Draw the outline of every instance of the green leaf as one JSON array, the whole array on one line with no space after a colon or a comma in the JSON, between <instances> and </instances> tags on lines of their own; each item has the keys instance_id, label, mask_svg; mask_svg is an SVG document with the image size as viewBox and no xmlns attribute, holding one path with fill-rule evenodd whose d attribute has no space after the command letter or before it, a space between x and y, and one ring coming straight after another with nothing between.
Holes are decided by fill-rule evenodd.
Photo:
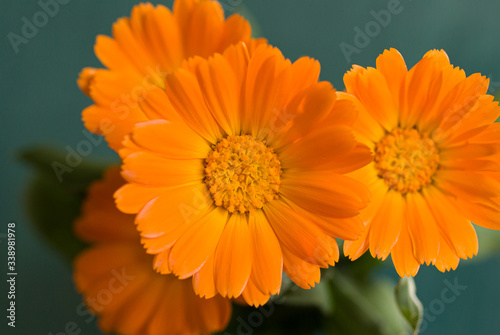
<instances>
[{"instance_id":1,"label":"green leaf","mask_svg":"<svg viewBox=\"0 0 500 335\"><path fill-rule=\"evenodd\" d=\"M329 285L327 280L323 279L312 288L308 290L302 289L294 284L286 275L284 275L282 288L282 292L277 299L281 299L284 305L301 307L299 306L310 307L314 307L321 311L323 315L331 315L333 311L332 309L333 303ZM286 295L286 299L282 298Z\"/></svg>"},{"instance_id":2,"label":"green leaf","mask_svg":"<svg viewBox=\"0 0 500 335\"><path fill-rule=\"evenodd\" d=\"M486 259L489 257L495 257L500 255L500 232L478 226L475 226L476 233L477 233L479 248L477 256L463 263L464 265L471 264L477 261Z\"/></svg>"},{"instance_id":3,"label":"green leaf","mask_svg":"<svg viewBox=\"0 0 500 335\"><path fill-rule=\"evenodd\" d=\"M56 149L44 146L38 146L25 149L19 155L19 159L33 167L37 173L44 174L47 178L70 187L81 189L87 186L89 182L101 177L104 167L116 162L113 160L99 160L72 155L66 151Z\"/></svg>"},{"instance_id":4,"label":"green leaf","mask_svg":"<svg viewBox=\"0 0 500 335\"><path fill-rule=\"evenodd\" d=\"M380 277L370 276L367 280L359 281L357 277L353 277L343 268L341 272L336 267L332 269L333 275L330 282L335 303L334 313L328 324L327 333L341 334L346 335L382 335L405 334L408 332L408 326L402 316L397 311L397 307L393 297L393 290L394 284L391 280Z\"/></svg>"},{"instance_id":5,"label":"green leaf","mask_svg":"<svg viewBox=\"0 0 500 335\"><path fill-rule=\"evenodd\" d=\"M423 308L422 304L418 298L416 294L416 286L413 277L405 277L401 278L395 288L395 296L398 307L401 312L412 328L414 332L414 334L418 334L420 326L422 321L423 315Z\"/></svg>"},{"instance_id":6,"label":"green leaf","mask_svg":"<svg viewBox=\"0 0 500 335\"><path fill-rule=\"evenodd\" d=\"M28 208L28 212L36 228L46 241L67 259L70 260L87 245L76 238L73 232L73 223L80 214L81 205L85 197L88 186L95 180L101 177L108 164L97 162L88 158L82 161L78 166L74 166L64 174L62 179L57 177L52 166L54 162L59 162L63 165L66 161L66 153L46 147L38 147L25 150L20 154L19 158L34 168L34 176L28 186L26 204Z\"/></svg>"},{"instance_id":7,"label":"green leaf","mask_svg":"<svg viewBox=\"0 0 500 335\"><path fill-rule=\"evenodd\" d=\"M38 174L30 183L27 195L27 202L28 212L34 224L38 231L45 239L52 246L66 258L71 261L75 255L87 245L75 237L72 230L72 223L78 217L80 210L81 199L52 181L42 174Z\"/></svg>"}]
</instances>

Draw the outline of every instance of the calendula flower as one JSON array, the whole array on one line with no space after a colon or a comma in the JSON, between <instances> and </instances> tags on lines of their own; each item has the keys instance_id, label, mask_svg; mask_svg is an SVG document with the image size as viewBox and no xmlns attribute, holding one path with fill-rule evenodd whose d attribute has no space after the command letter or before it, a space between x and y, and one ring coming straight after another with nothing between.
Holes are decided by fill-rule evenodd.
<instances>
[{"instance_id":1,"label":"calendula flower","mask_svg":"<svg viewBox=\"0 0 500 335\"><path fill-rule=\"evenodd\" d=\"M124 212L137 214L136 223L148 252L156 255L155 268L162 273L172 273L183 279L193 276L195 290L201 296L210 297L218 293L225 297L237 297L242 294L248 303L254 305L265 303L271 294L278 294L281 284L282 270L301 287L309 288L319 281L319 268L334 264L339 256L335 237L351 238L360 234L364 226L357 216L368 200L368 190L360 183L344 175L370 162L372 158L369 149L355 140L350 128L356 116L352 103L337 100L335 91L328 82L318 82L320 67L318 62L309 58L301 58L292 64L279 50L268 45L261 45L249 51L245 43L240 43L208 59L194 58L186 62L183 67L166 77L164 91L148 96L142 106L147 112L163 118L136 125L122 152L124 159L122 176L129 182L115 194L118 207Z\"/></svg>"},{"instance_id":2,"label":"calendula flower","mask_svg":"<svg viewBox=\"0 0 500 335\"><path fill-rule=\"evenodd\" d=\"M80 88L94 100L95 104L85 109L82 114L85 127L91 132L104 136L111 148L119 151L124 136L131 131L135 123L148 120L151 116L145 115L140 106L145 97L158 86L163 86L163 79L166 74L179 67L183 60L193 56L207 57L216 52L222 52L230 45L241 41L250 42L251 30L249 23L236 13L225 20L223 9L217 1L201 0L175 0L172 11L161 5L141 4L134 7L129 18L121 18L113 26L113 37L98 35L95 47L96 55L107 69L85 68L80 75L78 82Z\"/></svg>"},{"instance_id":3,"label":"calendula flower","mask_svg":"<svg viewBox=\"0 0 500 335\"><path fill-rule=\"evenodd\" d=\"M445 51L429 51L409 72L398 50L392 49L377 57L376 68L353 67L344 77L346 90L341 99L355 102L360 113L354 128L360 141L370 147L375 155L373 163L353 173L353 177L368 185L372 193L372 202L362 213L367 228L363 236L355 241L345 243L345 253L355 260L369 248L372 256L385 259L390 253L399 276L415 276L421 264L433 264L441 271L457 268L460 258L467 259L477 254L478 243L475 231L470 221L487 228L500 229L500 168L499 164L500 134L499 124L493 123L500 115L498 104L487 92L489 80L477 73L467 77L463 70L452 66Z\"/></svg>"},{"instance_id":4,"label":"calendula flower","mask_svg":"<svg viewBox=\"0 0 500 335\"><path fill-rule=\"evenodd\" d=\"M74 278L77 289L82 293L88 308L99 316L99 326L105 332L114 332L125 335L190 334L206 334L224 329L229 321L231 312L231 302L219 296L208 299L201 298L194 293L191 281L179 279L172 275L162 275L155 272L152 267L153 256L146 254L139 241L139 235L133 224L134 216L121 213L117 210L113 200L113 192L124 183L117 168L110 168L102 180L94 182L89 189L82 211L82 215L75 223L75 230L78 236L94 245L78 255L75 262Z\"/></svg>"}]
</instances>

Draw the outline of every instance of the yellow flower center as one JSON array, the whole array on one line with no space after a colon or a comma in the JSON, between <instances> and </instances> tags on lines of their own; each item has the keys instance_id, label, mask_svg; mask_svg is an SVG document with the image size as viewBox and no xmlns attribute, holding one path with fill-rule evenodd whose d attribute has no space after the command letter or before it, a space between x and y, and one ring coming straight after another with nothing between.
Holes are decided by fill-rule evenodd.
<instances>
[{"instance_id":1,"label":"yellow flower center","mask_svg":"<svg viewBox=\"0 0 500 335\"><path fill-rule=\"evenodd\" d=\"M428 137L428 135L419 133L416 129L402 129L398 128L392 132L388 134L376 145L374 162L378 172L378 176L384 179L385 183L391 188L403 194L418 191L423 187L431 183L432 178L438 167L439 163L439 157L438 150L433 140Z\"/></svg>"},{"instance_id":2,"label":"yellow flower center","mask_svg":"<svg viewBox=\"0 0 500 335\"><path fill-rule=\"evenodd\" d=\"M214 146L205 161L205 181L217 206L224 206L230 213L237 212L242 213L249 212L263 207L264 203L277 197L280 184L281 164L273 150L265 145L262 141L253 139L249 134L239 136L228 136Z\"/></svg>"}]
</instances>

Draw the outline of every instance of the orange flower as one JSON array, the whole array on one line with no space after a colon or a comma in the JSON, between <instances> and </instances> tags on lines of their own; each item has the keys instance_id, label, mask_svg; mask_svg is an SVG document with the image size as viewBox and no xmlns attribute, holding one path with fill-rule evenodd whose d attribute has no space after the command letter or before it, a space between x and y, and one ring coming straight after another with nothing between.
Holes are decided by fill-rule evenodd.
<instances>
[{"instance_id":1,"label":"orange flower","mask_svg":"<svg viewBox=\"0 0 500 335\"><path fill-rule=\"evenodd\" d=\"M359 110L359 118L354 127L360 141L370 147L375 155L374 162L351 175L370 187L373 201L362 213L367 228L363 236L357 240L345 243L345 253L355 260L369 248L372 256L385 259L390 253L399 276L415 276L421 264L433 264L441 271L457 268L460 258L467 259L477 253L478 243L474 228L468 220L487 228L500 229L500 127L494 122L500 114L500 109L492 96L486 94L489 80L477 73L466 78L464 71L452 66L444 51L430 51L409 72L402 57L396 49L390 49L378 57L376 69L356 66L343 77L347 92L342 94L342 100L353 101Z\"/></svg>"},{"instance_id":2,"label":"orange flower","mask_svg":"<svg viewBox=\"0 0 500 335\"><path fill-rule=\"evenodd\" d=\"M224 329L229 321L231 312L231 305L229 301L218 296L211 299L204 299L195 295L191 281L179 279L172 275L161 275L153 271L151 264L154 257L145 253L139 242L139 236L133 224L133 216L121 213L116 208L113 201L113 192L124 183L117 168L110 168L103 179L92 184L83 207L83 214L75 224L75 231L81 238L94 244L78 256L75 262L74 279L78 290L84 295L87 306L98 315L100 328L105 332L115 332L126 335L131 334L150 335L165 334L206 334Z\"/></svg>"},{"instance_id":3,"label":"orange flower","mask_svg":"<svg viewBox=\"0 0 500 335\"><path fill-rule=\"evenodd\" d=\"M364 225L356 216L368 201L368 191L364 186L343 174L365 165L372 159L368 148L356 142L350 128L356 116L352 103L336 101L336 93L329 83L318 81L320 67L317 61L304 57L292 64L275 48L264 44L250 52L243 42L207 59L194 58L166 78L164 91L148 96L144 104L148 113L161 115L164 120L154 120L137 125L121 154L125 157L122 174L129 183L116 192L118 208L127 213L138 213L136 223L148 252L156 255L154 267L162 273L173 273L181 278L193 277L196 293L209 298L218 292L225 297L238 297L241 293L250 305L264 304L271 294L279 294L282 270L301 287L308 288L319 281L319 267L326 267L338 260L338 248L334 237L351 238L359 235Z\"/></svg>"},{"instance_id":4,"label":"orange flower","mask_svg":"<svg viewBox=\"0 0 500 335\"><path fill-rule=\"evenodd\" d=\"M121 142L126 134L131 131L135 123L148 120L149 116L141 110L140 103L157 86L162 86L165 75L178 67L184 59L197 55L205 58L216 52L222 52L230 45L241 41L250 42L251 29L249 23L238 15L233 15L226 20L221 6L217 1L201 0L175 0L172 11L161 5L141 4L134 7L130 18L121 18L113 26L113 38L98 35L95 47L95 53L107 69L85 68L80 75L78 82L80 88L94 100L95 104L85 109L82 115L86 128L91 132L105 136L109 145L116 150L121 148Z\"/></svg>"}]
</instances>

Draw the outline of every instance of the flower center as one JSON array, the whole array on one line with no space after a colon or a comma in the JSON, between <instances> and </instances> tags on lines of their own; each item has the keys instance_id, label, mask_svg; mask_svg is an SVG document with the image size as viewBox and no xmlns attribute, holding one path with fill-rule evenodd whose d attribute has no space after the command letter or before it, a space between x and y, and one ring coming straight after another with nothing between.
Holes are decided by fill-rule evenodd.
<instances>
[{"instance_id":1,"label":"flower center","mask_svg":"<svg viewBox=\"0 0 500 335\"><path fill-rule=\"evenodd\" d=\"M402 129L398 128L392 132L388 134L376 145L374 162L378 172L378 176L384 179L385 183L391 188L403 194L410 192L418 191L423 187L431 183L433 176L439 165L439 154L434 141L425 134L421 134L415 129Z\"/></svg>"},{"instance_id":2,"label":"flower center","mask_svg":"<svg viewBox=\"0 0 500 335\"><path fill-rule=\"evenodd\" d=\"M276 198L280 186L281 164L273 150L265 145L262 141L256 140L247 134L239 136L229 136L221 140L218 144L214 145L204 163L205 169L205 181L217 206L223 206L231 213L236 212L243 213L262 208L265 202Z\"/></svg>"}]
</instances>

